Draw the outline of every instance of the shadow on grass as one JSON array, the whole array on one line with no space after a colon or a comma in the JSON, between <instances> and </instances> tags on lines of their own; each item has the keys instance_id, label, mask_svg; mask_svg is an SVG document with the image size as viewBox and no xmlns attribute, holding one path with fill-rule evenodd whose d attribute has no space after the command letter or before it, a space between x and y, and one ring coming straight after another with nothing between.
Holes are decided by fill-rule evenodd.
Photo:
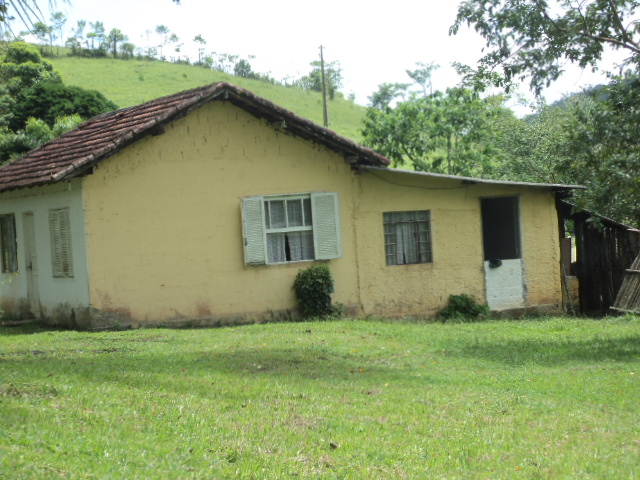
<instances>
[{"instance_id":1,"label":"shadow on grass","mask_svg":"<svg viewBox=\"0 0 640 480\"><path fill-rule=\"evenodd\" d=\"M594 338L586 340L546 340L542 341L532 340L509 340L498 342L486 342L463 346L460 351L463 356L478 358L515 366L531 363L550 366L555 366L570 363L590 363L611 361L616 362L636 362L640 360L640 334L617 338Z\"/></svg>"},{"instance_id":2,"label":"shadow on grass","mask_svg":"<svg viewBox=\"0 0 640 480\"><path fill-rule=\"evenodd\" d=\"M21 370L29 372L30 379L55 385L57 378L74 377L87 384L118 384L143 391L210 396L212 391L220 390L215 386L220 382L233 384L237 382L239 388L246 382L268 385L276 381L280 384L290 383L298 388L307 382L320 383L327 386L348 384L356 388L366 388L372 384L396 381L405 374L392 366L372 364L364 358L347 356L330 356L317 348L287 349L265 347L261 349L238 349L231 352L216 353L208 351L167 353L137 352L117 348L90 350L58 356L52 352L28 351L9 357L4 361L15 361ZM224 387L222 395L235 396L234 390ZM423 374L421 382L430 383L436 382Z\"/></svg>"},{"instance_id":3,"label":"shadow on grass","mask_svg":"<svg viewBox=\"0 0 640 480\"><path fill-rule=\"evenodd\" d=\"M30 321L26 322L7 322L4 324L0 324L0 338L4 336L23 335L41 333L51 331L65 331L65 329L49 326L43 323L36 321Z\"/></svg>"}]
</instances>

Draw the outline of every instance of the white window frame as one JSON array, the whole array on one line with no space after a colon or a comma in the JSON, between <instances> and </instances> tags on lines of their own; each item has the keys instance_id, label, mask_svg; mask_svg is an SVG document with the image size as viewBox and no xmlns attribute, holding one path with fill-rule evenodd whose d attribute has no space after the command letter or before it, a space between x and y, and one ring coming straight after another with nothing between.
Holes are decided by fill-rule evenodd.
<instances>
[{"instance_id":1,"label":"white window frame","mask_svg":"<svg viewBox=\"0 0 640 480\"><path fill-rule=\"evenodd\" d=\"M74 278L71 239L71 225L70 221L69 208L49 209L50 242L51 246L52 274L53 278Z\"/></svg>"},{"instance_id":2,"label":"white window frame","mask_svg":"<svg viewBox=\"0 0 640 480\"><path fill-rule=\"evenodd\" d=\"M308 193L298 193L289 195L253 196L242 199L242 216L245 263L249 265L285 264L309 261L334 259L342 257L338 195L334 192L312 192ZM271 262L268 257L267 238L268 234L279 234L294 231L311 231L313 235L314 249L314 258L303 260L293 260L282 262ZM310 199L311 207L311 224L300 227L287 227L274 229L268 228L265 223L265 201L296 200Z\"/></svg>"},{"instance_id":3,"label":"white window frame","mask_svg":"<svg viewBox=\"0 0 640 480\"><path fill-rule=\"evenodd\" d=\"M385 241L385 249L386 265L389 266L423 264L433 263L433 256L431 218L430 210L414 210L410 211L383 212L383 225ZM412 253L416 261L409 261L405 258L398 258L404 256L405 248L408 243L415 247L416 251ZM397 237L406 229L402 229L402 225L409 227L406 231L415 238L405 241ZM414 217L410 218L398 219L397 216ZM425 218L418 218L421 216Z\"/></svg>"}]
</instances>

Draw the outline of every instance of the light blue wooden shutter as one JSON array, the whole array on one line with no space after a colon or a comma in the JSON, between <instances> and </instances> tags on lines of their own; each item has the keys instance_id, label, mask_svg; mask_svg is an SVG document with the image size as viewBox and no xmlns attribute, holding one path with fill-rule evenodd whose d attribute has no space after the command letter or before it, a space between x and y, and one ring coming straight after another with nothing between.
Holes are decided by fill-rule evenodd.
<instances>
[{"instance_id":1,"label":"light blue wooden shutter","mask_svg":"<svg viewBox=\"0 0 640 480\"><path fill-rule=\"evenodd\" d=\"M313 217L313 230L314 236L315 258L321 260L339 258L342 256L338 196L337 193L312 193L311 198Z\"/></svg>"},{"instance_id":2,"label":"light blue wooden shutter","mask_svg":"<svg viewBox=\"0 0 640 480\"><path fill-rule=\"evenodd\" d=\"M264 206L264 198L260 196L258 197L250 197L242 199L242 217L245 260L246 264L251 265L261 265L266 263L265 248Z\"/></svg>"},{"instance_id":3,"label":"light blue wooden shutter","mask_svg":"<svg viewBox=\"0 0 640 480\"><path fill-rule=\"evenodd\" d=\"M49 216L51 243L52 259L52 271L53 277L59 278L70 277L74 277L71 244L71 230L69 212L69 208L57 209L49 210Z\"/></svg>"}]
</instances>

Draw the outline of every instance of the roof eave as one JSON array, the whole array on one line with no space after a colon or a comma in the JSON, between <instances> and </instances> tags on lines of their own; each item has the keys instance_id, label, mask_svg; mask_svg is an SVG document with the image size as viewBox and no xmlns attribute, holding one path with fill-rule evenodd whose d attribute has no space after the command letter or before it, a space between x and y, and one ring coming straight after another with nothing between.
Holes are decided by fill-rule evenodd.
<instances>
[{"instance_id":1,"label":"roof eave","mask_svg":"<svg viewBox=\"0 0 640 480\"><path fill-rule=\"evenodd\" d=\"M394 174L401 174L429 178L455 180L459 181L463 184L468 185L482 184L493 185L516 186L543 188L547 188L556 191L567 191L579 189L586 189L587 187L580 185L549 184L545 183L522 182L502 180L495 180L453 175L405 170L393 168L387 168L375 166L362 166L363 170L387 172Z\"/></svg>"}]
</instances>

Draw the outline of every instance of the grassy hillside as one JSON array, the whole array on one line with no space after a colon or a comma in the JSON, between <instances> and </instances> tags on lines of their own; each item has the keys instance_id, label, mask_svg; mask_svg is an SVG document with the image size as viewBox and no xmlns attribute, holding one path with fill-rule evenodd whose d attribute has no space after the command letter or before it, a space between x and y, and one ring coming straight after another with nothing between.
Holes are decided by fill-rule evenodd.
<instances>
[{"instance_id":1,"label":"grassy hillside","mask_svg":"<svg viewBox=\"0 0 640 480\"><path fill-rule=\"evenodd\" d=\"M180 91L220 81L225 81L247 89L275 103L319 124L322 124L322 99L319 93L300 90L233 76L196 66L180 65L157 61L106 59L83 59L72 57L47 58L61 75L66 84L97 90L121 107L126 107ZM361 139L360 130L365 108L343 99L336 99L329 102L330 128L347 137L357 141Z\"/></svg>"}]
</instances>

